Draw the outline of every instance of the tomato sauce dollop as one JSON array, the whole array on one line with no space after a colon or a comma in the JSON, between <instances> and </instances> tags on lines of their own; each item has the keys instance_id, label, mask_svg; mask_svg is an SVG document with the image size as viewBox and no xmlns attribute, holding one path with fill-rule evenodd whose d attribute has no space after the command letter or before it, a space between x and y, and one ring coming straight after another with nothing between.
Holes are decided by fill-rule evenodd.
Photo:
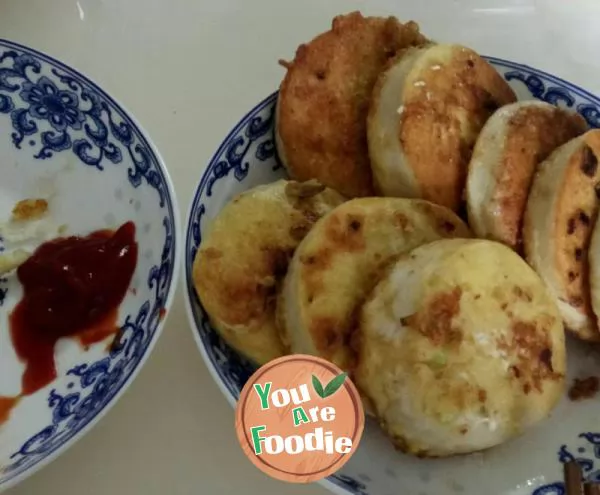
<instances>
[{"instance_id":1,"label":"tomato sauce dollop","mask_svg":"<svg viewBox=\"0 0 600 495\"><path fill-rule=\"evenodd\" d=\"M135 237L135 225L129 221L115 231L100 230L83 237L69 237L56 239L42 244L25 263L17 269L17 276L23 287L23 297L10 315L11 337L16 353L26 366L22 381L22 395L29 395L51 383L57 376L54 358L54 348L57 341L65 337L77 337L84 346L99 342L118 331L117 319L119 306L125 297L137 264L138 246Z\"/></svg>"}]
</instances>

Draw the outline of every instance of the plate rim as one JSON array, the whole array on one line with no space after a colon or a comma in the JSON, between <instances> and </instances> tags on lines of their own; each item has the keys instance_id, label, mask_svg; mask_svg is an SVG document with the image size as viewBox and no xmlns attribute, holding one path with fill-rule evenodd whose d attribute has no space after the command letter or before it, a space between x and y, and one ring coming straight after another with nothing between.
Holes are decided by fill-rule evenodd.
<instances>
[{"instance_id":1,"label":"plate rim","mask_svg":"<svg viewBox=\"0 0 600 495\"><path fill-rule=\"evenodd\" d=\"M100 87L93 79L80 70L61 61L47 53L23 44L0 37L0 46L10 47L30 53L51 65L71 73L80 78L122 112L139 132L142 141L154 156L160 172L165 182L167 203L171 208L166 211L172 214L173 224L173 261L172 274L164 307L166 311L164 318L160 321L142 357L137 363L130 374L119 387L106 405L70 438L36 463L27 469L4 482L0 481L0 493L8 490L43 469L69 450L93 429L112 409L133 383L153 352L156 345L162 334L165 325L168 320L179 283L182 254L180 246L184 237L179 204L175 188L165 160L146 129L129 109L119 100Z\"/></svg>"}]
</instances>

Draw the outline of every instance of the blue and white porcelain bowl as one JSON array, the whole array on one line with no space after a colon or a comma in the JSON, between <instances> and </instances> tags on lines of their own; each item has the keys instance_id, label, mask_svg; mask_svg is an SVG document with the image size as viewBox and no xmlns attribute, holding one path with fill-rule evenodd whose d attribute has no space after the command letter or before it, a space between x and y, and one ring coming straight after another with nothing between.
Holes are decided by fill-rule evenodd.
<instances>
[{"instance_id":1,"label":"blue and white porcelain bowl","mask_svg":"<svg viewBox=\"0 0 600 495\"><path fill-rule=\"evenodd\" d=\"M595 400L572 404L566 397L549 420L518 439L484 453L441 460L420 460L397 453L374 423L368 424L357 452L339 473L329 478L324 484L335 493L350 495L429 495L452 494L479 495L564 495L561 463L575 458L581 461L586 477L600 481L600 402ZM245 382L254 371L254 367L229 347L212 328L194 290L192 279L193 261L207 224L233 196L257 185L274 181L286 175L278 159L274 138L274 115L277 93L259 104L240 121L222 143L199 183L188 215L185 250L185 268L188 310L195 338L208 367L230 403L234 405ZM592 127L600 127L600 99L568 82L526 66L494 58L487 58L516 91L520 99L537 99L579 111ZM600 374L600 359L588 347L569 342L569 383L574 378Z\"/></svg>"},{"instance_id":2,"label":"blue and white porcelain bowl","mask_svg":"<svg viewBox=\"0 0 600 495\"><path fill-rule=\"evenodd\" d=\"M98 86L76 71L45 55L11 42L0 40L0 223L7 221L15 204L25 198L45 198L49 204L49 225L61 225L63 235L85 235L94 230L117 227L128 220L134 222L139 250L138 261L129 290L119 309L118 321L122 334L120 345L111 348L105 341L86 350L72 339L62 339L55 347L57 378L48 386L19 402L7 422L0 425L0 492L21 480L68 448L101 418L131 383L150 354L158 338L176 286L178 276L180 227L175 193L165 166L146 134L126 110ZM0 396L13 396L20 392L23 365L16 356L10 338L8 317L22 293L17 277L10 275L0 280ZM0 251L11 248L0 240Z\"/></svg>"}]
</instances>

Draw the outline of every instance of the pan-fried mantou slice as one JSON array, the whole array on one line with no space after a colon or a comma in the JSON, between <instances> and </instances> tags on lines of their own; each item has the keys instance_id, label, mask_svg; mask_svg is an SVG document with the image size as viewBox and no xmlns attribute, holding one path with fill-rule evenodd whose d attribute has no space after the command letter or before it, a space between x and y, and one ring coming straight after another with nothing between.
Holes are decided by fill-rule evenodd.
<instances>
[{"instance_id":1,"label":"pan-fried mantou slice","mask_svg":"<svg viewBox=\"0 0 600 495\"><path fill-rule=\"evenodd\" d=\"M593 229L590 245L589 254L589 278L590 288L591 304L595 317L596 325L600 327L600 221L597 220ZM595 190L600 196L600 183Z\"/></svg>"},{"instance_id":2,"label":"pan-fried mantou slice","mask_svg":"<svg viewBox=\"0 0 600 495\"><path fill-rule=\"evenodd\" d=\"M419 245L445 237L470 237L470 232L464 223L449 209L421 200L390 198L358 198L343 204L317 222L295 253L282 289L278 306L280 327L293 352L324 357L345 370L351 370L352 358L350 339L355 328L358 309L366 296L376 283L382 272L395 257Z\"/></svg>"},{"instance_id":3,"label":"pan-fried mantou slice","mask_svg":"<svg viewBox=\"0 0 600 495\"><path fill-rule=\"evenodd\" d=\"M587 128L585 121L580 115L543 102L533 100L514 103L500 108L486 123L477 140L470 163L466 191L469 223L476 236L501 242L520 252L522 222L532 181L538 164L546 159L555 149L585 132Z\"/></svg>"},{"instance_id":4,"label":"pan-fried mantou slice","mask_svg":"<svg viewBox=\"0 0 600 495\"><path fill-rule=\"evenodd\" d=\"M564 393L566 361L564 329L555 301L538 275L514 251L500 243L485 240L445 239L417 248L401 258L388 272L369 297L362 309L357 345L358 363L354 379L361 392L370 399L384 430L399 449L418 456L437 457L464 454L489 448L507 441L548 416Z\"/></svg>"},{"instance_id":5,"label":"pan-fried mantou slice","mask_svg":"<svg viewBox=\"0 0 600 495\"><path fill-rule=\"evenodd\" d=\"M458 45L441 44L408 49L381 75L374 90L368 121L368 141L376 191L386 196L422 198L458 211L461 204L472 148L482 127L495 110L516 100L514 92L493 67L472 50Z\"/></svg>"},{"instance_id":6,"label":"pan-fried mantou slice","mask_svg":"<svg viewBox=\"0 0 600 495\"><path fill-rule=\"evenodd\" d=\"M315 179L349 197L373 195L371 174L366 137L366 120L371 93L376 80L385 65L399 50L426 42L413 21L402 25L396 18L363 17L359 12L335 17L331 31L322 34L309 43L299 47L293 62L281 62L288 70L281 86L278 104L276 136L279 154L290 176L298 180Z\"/></svg>"},{"instance_id":7,"label":"pan-fried mantou slice","mask_svg":"<svg viewBox=\"0 0 600 495\"><path fill-rule=\"evenodd\" d=\"M567 328L580 339L600 342L600 334L591 307L589 288L589 268L588 251L592 229L597 217L599 204L597 186L600 181L598 158L600 154L600 130L592 130L560 147L545 161L540 164L530 192L524 223L523 235L526 257L530 264L541 276L555 297Z\"/></svg>"},{"instance_id":8,"label":"pan-fried mantou slice","mask_svg":"<svg viewBox=\"0 0 600 495\"><path fill-rule=\"evenodd\" d=\"M274 183L254 188L239 195L224 207L210 225L197 253L193 268L193 282L200 300L208 314L214 327L232 347L260 365L283 355L285 351L276 326L275 309L279 283L287 271L288 262L297 246L311 228L315 221L345 200L338 193L313 181L303 183L281 180Z\"/></svg>"}]
</instances>

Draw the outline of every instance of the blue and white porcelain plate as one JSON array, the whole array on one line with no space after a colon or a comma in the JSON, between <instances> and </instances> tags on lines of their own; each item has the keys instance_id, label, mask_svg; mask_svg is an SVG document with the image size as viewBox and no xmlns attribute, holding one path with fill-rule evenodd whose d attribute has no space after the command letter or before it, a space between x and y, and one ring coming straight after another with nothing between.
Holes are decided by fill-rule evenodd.
<instances>
[{"instance_id":1,"label":"blue and white porcelain plate","mask_svg":"<svg viewBox=\"0 0 600 495\"><path fill-rule=\"evenodd\" d=\"M580 460L588 478L600 480L600 402L595 399L574 404L565 398L549 420L518 439L483 453L442 460L420 460L400 454L394 450L375 424L368 424L357 452L340 472L326 480L326 486L336 493L350 495L429 495L452 494L479 495L564 495L561 463L575 458ZM188 311L197 344L210 370L229 402L234 405L245 382L254 371L254 367L229 347L213 329L195 293L192 281L192 265L205 228L225 204L237 194L260 184L268 183L286 176L278 159L274 138L274 116L277 94L273 94L250 111L235 127L223 142L200 180L188 215L185 250L185 269ZM600 127L600 99L570 83L532 68L508 61L487 57L491 63L515 90L520 99L538 99L578 111L592 127ZM575 378L600 374L600 358L588 347L570 341L569 346L569 383Z\"/></svg>"},{"instance_id":2,"label":"blue and white porcelain plate","mask_svg":"<svg viewBox=\"0 0 600 495\"><path fill-rule=\"evenodd\" d=\"M71 445L101 418L130 384L151 352L163 326L163 317L171 304L179 267L179 220L175 195L165 166L146 134L122 106L86 77L50 57L11 42L0 40L0 224L8 221L13 207L18 201L28 198L45 198L49 205L49 216L34 243L52 236L53 226L62 226L58 231L65 235L85 235L97 229L115 228L128 221L134 221L139 249L138 261L130 288L119 310L118 321L121 331L120 345L111 348L105 341L86 350L72 339L63 339L56 344L55 357L58 377L50 385L19 402L7 422L0 425L0 492L48 462ZM19 395L24 366L16 356L10 338L8 318L22 292L16 276L10 274L0 280L0 397ZM6 236L0 243L0 251L11 249Z\"/></svg>"}]
</instances>

